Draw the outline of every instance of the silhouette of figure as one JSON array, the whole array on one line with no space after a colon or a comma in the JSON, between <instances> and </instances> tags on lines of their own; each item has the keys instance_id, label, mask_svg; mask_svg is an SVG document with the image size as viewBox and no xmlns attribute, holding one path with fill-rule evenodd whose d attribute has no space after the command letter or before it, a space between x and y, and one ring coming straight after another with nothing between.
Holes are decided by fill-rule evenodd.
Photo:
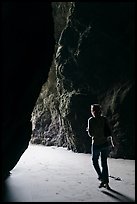
<instances>
[{"instance_id":1,"label":"silhouette of figure","mask_svg":"<svg viewBox=\"0 0 137 204\"><path fill-rule=\"evenodd\" d=\"M95 170L98 176L98 178L101 182L99 187L104 187L102 186L109 188L109 177L107 160L109 153L109 148L111 143L112 148L114 148L114 144L111 135L112 137L112 131L109 123L106 117L102 115L101 106L98 104L94 104L92 105L91 106L91 110L92 118L91 116L88 120L88 126L86 130L88 131L88 135L93 138L92 139L91 151L92 157L92 162ZM101 156L101 166L100 168L99 161L99 156ZM109 143L110 140L110 145ZM102 170L101 168L102 166Z\"/></svg>"}]
</instances>

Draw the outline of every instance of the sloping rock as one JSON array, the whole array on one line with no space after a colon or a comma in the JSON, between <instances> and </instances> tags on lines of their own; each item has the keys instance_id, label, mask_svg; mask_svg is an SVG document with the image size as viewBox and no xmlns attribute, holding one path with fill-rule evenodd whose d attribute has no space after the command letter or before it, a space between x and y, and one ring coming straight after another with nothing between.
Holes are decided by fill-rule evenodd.
<instances>
[{"instance_id":1,"label":"sloping rock","mask_svg":"<svg viewBox=\"0 0 137 204\"><path fill-rule=\"evenodd\" d=\"M134 84L134 18L135 14L134 9L134 3L112 2L100 3L102 2L73 2L70 6L69 13L65 14L67 19L66 24L64 22L64 28L61 33L58 44L54 62L47 82L43 88L43 91L37 102L37 108L41 104L46 111L48 108L51 124L45 125L44 134L44 145L50 145L64 146L77 152L90 152L90 146L91 142L86 132L87 122L88 117L90 117L90 105L94 103L101 103L105 115L107 115L110 120L117 143L117 151L111 155L117 157L130 158L134 158L134 128L134 115L135 117L134 108L135 91ZM40 119L36 120L32 117L35 133L36 135L32 134L33 142L35 137L40 137L41 132L39 126ZM39 100L44 101L44 100L48 103L40 102L39 104ZM55 28L58 26L55 22ZM35 111L35 110L33 115L37 115Z\"/></svg>"}]
</instances>

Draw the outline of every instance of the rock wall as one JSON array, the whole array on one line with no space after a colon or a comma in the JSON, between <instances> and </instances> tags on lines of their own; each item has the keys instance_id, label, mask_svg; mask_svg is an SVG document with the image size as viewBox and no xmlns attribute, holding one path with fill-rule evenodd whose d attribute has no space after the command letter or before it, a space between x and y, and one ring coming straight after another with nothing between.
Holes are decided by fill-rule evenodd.
<instances>
[{"instance_id":1,"label":"rock wall","mask_svg":"<svg viewBox=\"0 0 137 204\"><path fill-rule=\"evenodd\" d=\"M35 2L7 2L2 1L2 22L1 27L2 35L2 107L2 129L1 134L2 178L6 178L9 172L16 164L28 146L31 138L32 127L31 118L31 114L41 91L42 86L47 79L52 62L55 49L54 28L54 22L53 20L51 3Z\"/></svg>"},{"instance_id":2,"label":"rock wall","mask_svg":"<svg viewBox=\"0 0 137 204\"><path fill-rule=\"evenodd\" d=\"M117 142L117 151L110 155L117 158L120 157L133 159L135 155L134 148L135 150L135 128L134 124L135 116L135 95L134 62L135 58L134 53L134 46L135 6L133 2L105 2L73 2L68 5L58 2L58 8L66 7L65 14L66 20L58 32L58 38L56 49L55 58L50 71L48 82L44 85L32 114L32 119L33 129L31 143L41 143L45 145L54 145L66 147L76 152L90 152L90 147L91 141L86 132L87 120L90 115L90 105L94 103L100 103L103 109L103 113L108 116L112 126L114 135ZM55 20L55 30L59 28ZM53 19L58 19L56 15Z\"/></svg>"}]
</instances>

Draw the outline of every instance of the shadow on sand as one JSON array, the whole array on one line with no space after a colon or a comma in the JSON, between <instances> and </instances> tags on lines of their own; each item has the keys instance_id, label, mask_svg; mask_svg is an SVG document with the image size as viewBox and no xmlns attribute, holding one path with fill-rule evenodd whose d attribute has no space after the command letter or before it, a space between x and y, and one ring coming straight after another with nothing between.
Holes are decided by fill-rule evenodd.
<instances>
[{"instance_id":1,"label":"shadow on sand","mask_svg":"<svg viewBox=\"0 0 137 204\"><path fill-rule=\"evenodd\" d=\"M130 198L127 196L121 193L120 193L117 191L111 188L108 190L101 190L101 192L119 201L120 202L135 202L135 200L134 200L131 198Z\"/></svg>"}]
</instances>

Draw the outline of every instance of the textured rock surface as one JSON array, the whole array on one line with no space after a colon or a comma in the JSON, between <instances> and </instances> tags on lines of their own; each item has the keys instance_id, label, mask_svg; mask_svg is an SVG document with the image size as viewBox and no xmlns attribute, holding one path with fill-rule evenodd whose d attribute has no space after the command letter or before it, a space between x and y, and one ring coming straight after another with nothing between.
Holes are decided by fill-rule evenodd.
<instances>
[{"instance_id":1,"label":"textured rock surface","mask_svg":"<svg viewBox=\"0 0 137 204\"><path fill-rule=\"evenodd\" d=\"M2 105L2 172L4 176L9 171L14 167L28 146L30 139L32 143L40 143L46 145L54 145L66 147L76 152L90 152L90 140L86 132L87 120L90 115L90 105L93 103L99 103L102 105L104 112L110 119L117 142L117 150L113 156L127 158L134 158L135 130L134 124L135 116L134 110L135 106L134 71L134 27L135 5L131 2L126 3L122 2L109 3L89 2L52 2L55 27L52 18L50 3L20 3L6 2L2 4L2 40L3 46ZM55 57L53 61L54 47L54 35L56 40L55 49ZM53 31L54 27L55 33Z\"/></svg>"},{"instance_id":2,"label":"textured rock surface","mask_svg":"<svg viewBox=\"0 0 137 204\"><path fill-rule=\"evenodd\" d=\"M90 152L90 141L85 130L87 126L87 120L90 115L90 105L93 103L99 103L103 106L104 114L109 117L117 143L117 151L112 156L117 157L130 158L134 158L134 128L134 116L135 118L134 107L135 94L134 85L134 19L135 15L134 10L134 3L112 2L100 3L102 2L79 2L66 5L61 2L56 3L56 9L59 9L54 17L55 21L55 30L59 31L55 39L59 39L56 47L57 49L55 59L52 65L47 83L43 87L42 91L38 99L32 115L33 131L31 143L41 143L47 145L51 145L64 146L77 152ZM63 26L63 22L59 25L60 31L58 28L58 23L61 15L67 19ZM58 37L61 32L60 39Z\"/></svg>"}]
</instances>

